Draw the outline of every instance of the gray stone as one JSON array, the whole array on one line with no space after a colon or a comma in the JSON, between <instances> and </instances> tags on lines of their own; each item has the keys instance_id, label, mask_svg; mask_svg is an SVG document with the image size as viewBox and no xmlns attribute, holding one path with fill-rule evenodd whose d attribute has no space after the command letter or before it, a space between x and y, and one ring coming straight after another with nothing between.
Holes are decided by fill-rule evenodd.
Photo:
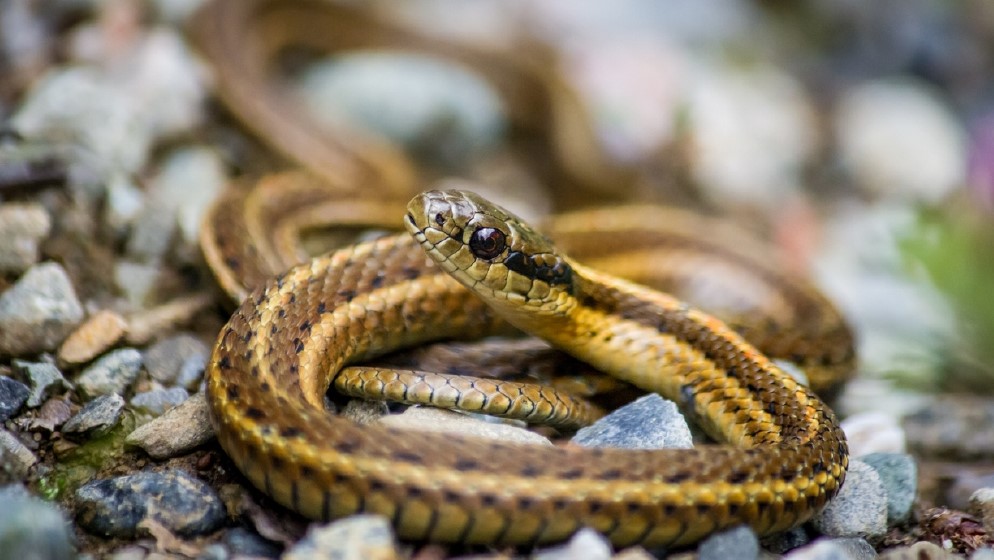
<instances>
[{"instance_id":1,"label":"gray stone","mask_svg":"<svg viewBox=\"0 0 994 560\"><path fill-rule=\"evenodd\" d=\"M18 484L0 488L0 560L70 560L76 557L73 547L73 540L70 527L61 510L55 505L30 495L26 489Z\"/></svg>"},{"instance_id":2,"label":"gray stone","mask_svg":"<svg viewBox=\"0 0 994 560\"><path fill-rule=\"evenodd\" d=\"M33 266L10 288L0 295L0 355L19 356L54 350L83 318L84 312L67 275L62 267L56 263L47 262Z\"/></svg>"},{"instance_id":3,"label":"gray stone","mask_svg":"<svg viewBox=\"0 0 994 560\"><path fill-rule=\"evenodd\" d=\"M811 544L794 550L784 556L784 560L873 560L877 558L876 550L863 538L820 538Z\"/></svg>"},{"instance_id":4,"label":"gray stone","mask_svg":"<svg viewBox=\"0 0 994 560\"><path fill-rule=\"evenodd\" d=\"M710 535L698 546L698 554L699 560L721 560L732 558L743 560L753 560L758 558L760 549L758 538L753 530L745 526L740 526Z\"/></svg>"},{"instance_id":5,"label":"gray stone","mask_svg":"<svg viewBox=\"0 0 994 560\"><path fill-rule=\"evenodd\" d=\"M48 398L71 388L59 369L53 364L42 362L29 362L18 360L12 360L13 370L30 384L31 392L27 402L28 408L34 408L39 406Z\"/></svg>"},{"instance_id":6,"label":"gray stone","mask_svg":"<svg viewBox=\"0 0 994 560\"><path fill-rule=\"evenodd\" d=\"M564 544L536 551L531 560L610 560L612 556L612 547L610 543L603 535L589 528L585 528L578 531Z\"/></svg>"},{"instance_id":7,"label":"gray stone","mask_svg":"<svg viewBox=\"0 0 994 560\"><path fill-rule=\"evenodd\" d=\"M154 344L145 351L145 366L151 377L164 384L170 385L176 383L185 365L192 360L195 364L199 364L201 371L206 360L210 353L209 347L199 339L189 334L178 334L164 339Z\"/></svg>"},{"instance_id":8,"label":"gray stone","mask_svg":"<svg viewBox=\"0 0 994 560\"><path fill-rule=\"evenodd\" d=\"M180 405L168 411L161 416L141 426L128 435L125 441L129 445L140 447L153 458L164 459L184 454L209 441L214 437L214 432L209 416L207 405L203 393L198 393L193 395Z\"/></svg>"},{"instance_id":9,"label":"gray stone","mask_svg":"<svg viewBox=\"0 0 994 560\"><path fill-rule=\"evenodd\" d=\"M364 560L369 559L386 560L400 557L396 548L396 542L388 519L382 516L366 514L352 516L324 525L313 524L304 537L282 556L283 560L308 560L316 558L333 558L337 560Z\"/></svg>"},{"instance_id":10,"label":"gray stone","mask_svg":"<svg viewBox=\"0 0 994 560\"><path fill-rule=\"evenodd\" d=\"M8 203L0 205L0 237L3 241L0 245L0 273L20 274L38 262L40 252L39 244L49 234L51 227L51 220L46 210L39 204Z\"/></svg>"},{"instance_id":11,"label":"gray stone","mask_svg":"<svg viewBox=\"0 0 994 560\"><path fill-rule=\"evenodd\" d=\"M39 461L36 455L12 433L4 429L0 428L0 473L5 473L16 479L22 479L27 475L30 468Z\"/></svg>"},{"instance_id":12,"label":"gray stone","mask_svg":"<svg viewBox=\"0 0 994 560\"><path fill-rule=\"evenodd\" d=\"M124 399L118 394L108 394L96 398L87 403L81 410L64 424L62 430L64 434L79 436L101 435L113 429L119 422L125 406Z\"/></svg>"},{"instance_id":13,"label":"gray stone","mask_svg":"<svg viewBox=\"0 0 994 560\"><path fill-rule=\"evenodd\" d=\"M114 272L115 282L130 303L137 308L144 308L154 291L162 271L159 265L154 263L149 264L122 260L117 260Z\"/></svg>"},{"instance_id":14,"label":"gray stone","mask_svg":"<svg viewBox=\"0 0 994 560\"><path fill-rule=\"evenodd\" d=\"M505 424L496 424L469 417L464 414L447 410L428 407L412 406L402 414L384 416L379 420L380 424L396 428L430 432L442 432L514 442L538 444L551 446L552 444L547 438L525 429Z\"/></svg>"},{"instance_id":15,"label":"gray stone","mask_svg":"<svg viewBox=\"0 0 994 560\"><path fill-rule=\"evenodd\" d=\"M131 348L122 348L106 354L100 358L84 370L77 379L76 383L79 390L86 398L93 398L97 396L109 394L123 394L137 378L143 363L141 351Z\"/></svg>"},{"instance_id":16,"label":"gray stone","mask_svg":"<svg viewBox=\"0 0 994 560\"><path fill-rule=\"evenodd\" d=\"M24 405L27 401L30 395L30 389L25 385L11 378L4 376L0 376L0 422L4 422L16 414Z\"/></svg>"},{"instance_id":17,"label":"gray stone","mask_svg":"<svg viewBox=\"0 0 994 560\"><path fill-rule=\"evenodd\" d=\"M913 457L907 454L899 453L874 453L859 457L860 461L864 462L876 471L880 478L887 496L888 504L888 524L892 526L905 520L910 514L917 492L917 465Z\"/></svg>"},{"instance_id":18,"label":"gray stone","mask_svg":"<svg viewBox=\"0 0 994 560\"><path fill-rule=\"evenodd\" d=\"M225 532L223 539L228 549L233 555L256 558L279 558L282 551L282 547L243 527L235 527Z\"/></svg>"},{"instance_id":19,"label":"gray stone","mask_svg":"<svg viewBox=\"0 0 994 560\"><path fill-rule=\"evenodd\" d=\"M837 495L813 521L815 528L824 535L836 537L861 537L873 539L883 536L887 529L887 496L879 476L873 468L858 460L851 460L845 482Z\"/></svg>"},{"instance_id":20,"label":"gray stone","mask_svg":"<svg viewBox=\"0 0 994 560\"><path fill-rule=\"evenodd\" d=\"M578 431L571 442L587 447L613 447L639 449L681 448L689 448L693 446L690 430L685 419L673 402L665 400L657 394L648 394L627 405L616 410L593 424Z\"/></svg>"},{"instance_id":21,"label":"gray stone","mask_svg":"<svg viewBox=\"0 0 994 560\"><path fill-rule=\"evenodd\" d=\"M784 554L809 543L811 539L803 525L786 531L765 537L761 541L762 547L766 550L775 554Z\"/></svg>"},{"instance_id":22,"label":"gray stone","mask_svg":"<svg viewBox=\"0 0 994 560\"><path fill-rule=\"evenodd\" d=\"M988 535L994 534L994 488L987 487L978 489L970 496L969 503L969 512L981 520Z\"/></svg>"},{"instance_id":23,"label":"gray stone","mask_svg":"<svg viewBox=\"0 0 994 560\"><path fill-rule=\"evenodd\" d=\"M920 541L910 546L906 546L889 549L884 552L879 556L879 560L960 560L964 557L943 549L941 546L927 541ZM976 556L970 556L972 560Z\"/></svg>"},{"instance_id":24,"label":"gray stone","mask_svg":"<svg viewBox=\"0 0 994 560\"><path fill-rule=\"evenodd\" d=\"M85 529L91 533L107 537L132 538L139 535L139 524L146 518L152 519L172 532L184 537L191 537L212 532L222 525L226 517L225 509L220 499L208 485L182 471L170 470L162 472L142 472L110 479L102 479L85 484L76 491L76 520Z\"/></svg>"},{"instance_id":25,"label":"gray stone","mask_svg":"<svg viewBox=\"0 0 994 560\"><path fill-rule=\"evenodd\" d=\"M858 457L869 454L881 452L888 453L902 453L906 450L905 432L894 417L888 414L880 412L864 412L852 415L843 420L840 424L847 437L851 456Z\"/></svg>"},{"instance_id":26,"label":"gray stone","mask_svg":"<svg viewBox=\"0 0 994 560\"><path fill-rule=\"evenodd\" d=\"M907 434L909 450L919 457L935 458L946 461L956 459L978 461L994 459L994 430L989 429L994 418L994 398L963 395L956 395L952 397L938 397L917 411L904 417L902 423Z\"/></svg>"},{"instance_id":27,"label":"gray stone","mask_svg":"<svg viewBox=\"0 0 994 560\"><path fill-rule=\"evenodd\" d=\"M981 548L974 551L969 558L969 560L994 560L994 549L988 548Z\"/></svg>"},{"instance_id":28,"label":"gray stone","mask_svg":"<svg viewBox=\"0 0 994 560\"><path fill-rule=\"evenodd\" d=\"M135 394L130 401L130 405L137 411L146 413L156 416L161 416L164 412L181 404L190 397L186 390L180 387L173 387L171 388L160 388L140 393Z\"/></svg>"}]
</instances>

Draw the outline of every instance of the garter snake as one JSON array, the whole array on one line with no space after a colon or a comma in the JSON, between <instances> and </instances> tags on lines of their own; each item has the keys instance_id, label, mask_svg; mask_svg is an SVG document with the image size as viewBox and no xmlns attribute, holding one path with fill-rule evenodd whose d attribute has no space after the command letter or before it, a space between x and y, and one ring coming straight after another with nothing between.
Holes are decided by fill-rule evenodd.
<instances>
[{"instance_id":1,"label":"garter snake","mask_svg":"<svg viewBox=\"0 0 994 560\"><path fill-rule=\"evenodd\" d=\"M746 523L762 535L786 529L811 517L839 490L848 462L846 441L830 410L812 392L789 377L722 322L671 297L582 266L559 253L546 238L505 211L467 192L431 192L418 195L407 207L405 225L412 235L391 235L343 249L298 265L263 285L243 301L220 334L207 369L208 402L221 445L248 479L281 503L313 519L328 519L363 511L387 515L402 537L446 542L530 544L563 539L584 525L606 534L614 544L687 544L723 527ZM616 376L679 402L713 436L732 445L661 451L532 447L356 424L324 412L323 396L334 374L346 364L433 339L481 337L497 326L499 316ZM822 361L851 359L851 348L830 353Z\"/></svg>"}]
</instances>

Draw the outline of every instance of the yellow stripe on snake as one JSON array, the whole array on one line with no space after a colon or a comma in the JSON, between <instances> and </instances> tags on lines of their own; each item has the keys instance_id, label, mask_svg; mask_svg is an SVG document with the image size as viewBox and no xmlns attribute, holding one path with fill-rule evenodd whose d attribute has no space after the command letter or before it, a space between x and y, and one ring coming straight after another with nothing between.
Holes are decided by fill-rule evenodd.
<instances>
[{"instance_id":1,"label":"yellow stripe on snake","mask_svg":"<svg viewBox=\"0 0 994 560\"><path fill-rule=\"evenodd\" d=\"M283 504L313 519L330 519L362 511L387 515L403 538L465 543L530 544L560 540L586 525L608 536L614 544L688 544L720 528L746 523L762 535L786 529L810 518L839 490L848 462L846 441L831 412L815 394L784 373L726 324L672 297L583 266L562 254L543 236L507 212L470 193L433 191L414 197L403 220L409 232L351 246L291 268L246 297L219 336L207 373L208 402L222 447L252 483ZM546 448L357 424L324 411L325 391L342 366L430 340L481 337L499 326L498 316L617 377L676 401L712 436L731 445L678 450ZM814 381L822 386L836 382L852 363L851 341L842 321L821 297L788 283L782 300L806 302L809 312L831 319L825 330L830 346L813 351ZM241 227L221 221L204 230L204 250L223 285L248 268L247 258L233 257L231 236ZM565 240L571 237L582 254L584 235L597 235L596 210L576 219L588 227L571 229L569 216L556 222ZM628 224L651 239L652 225ZM626 239L639 250L637 234L611 238Z\"/></svg>"}]
</instances>

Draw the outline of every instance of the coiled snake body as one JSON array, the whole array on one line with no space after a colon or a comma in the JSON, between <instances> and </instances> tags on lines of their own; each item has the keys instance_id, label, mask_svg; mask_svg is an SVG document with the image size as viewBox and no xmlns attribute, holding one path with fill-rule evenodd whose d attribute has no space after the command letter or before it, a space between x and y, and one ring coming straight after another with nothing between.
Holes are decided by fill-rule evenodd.
<instances>
[{"instance_id":1,"label":"coiled snake body","mask_svg":"<svg viewBox=\"0 0 994 560\"><path fill-rule=\"evenodd\" d=\"M688 544L718 529L744 523L765 534L789 528L811 517L839 490L848 464L847 443L831 412L813 393L787 376L725 324L669 296L587 268L558 253L549 241L513 216L470 193L433 191L419 195L409 204L405 225L412 235L394 235L341 250L290 269L244 300L218 338L207 372L208 401L221 445L247 477L279 502L311 518L328 519L363 511L387 515L402 537L445 542L527 544L561 540L585 525L605 534L616 544ZM326 413L323 402L329 382L343 366L396 349L438 339L481 336L494 330L499 316L615 376L679 402L712 435L733 445L659 451L533 447L357 424Z\"/></svg>"}]
</instances>

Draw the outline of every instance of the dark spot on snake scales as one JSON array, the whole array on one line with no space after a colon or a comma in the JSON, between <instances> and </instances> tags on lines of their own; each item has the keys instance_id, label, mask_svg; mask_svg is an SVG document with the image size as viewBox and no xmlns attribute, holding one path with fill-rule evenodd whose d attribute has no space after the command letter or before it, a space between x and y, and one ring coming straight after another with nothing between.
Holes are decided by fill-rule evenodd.
<instances>
[{"instance_id":1,"label":"dark spot on snake scales","mask_svg":"<svg viewBox=\"0 0 994 560\"><path fill-rule=\"evenodd\" d=\"M386 278L380 273L371 280L371 288L378 288L382 286Z\"/></svg>"},{"instance_id":2,"label":"dark spot on snake scales","mask_svg":"<svg viewBox=\"0 0 994 560\"><path fill-rule=\"evenodd\" d=\"M226 394L229 400L236 400L239 398L239 394L238 387L233 385L229 385L226 389Z\"/></svg>"},{"instance_id":3,"label":"dark spot on snake scales","mask_svg":"<svg viewBox=\"0 0 994 560\"><path fill-rule=\"evenodd\" d=\"M395 451L392 455L393 458L399 461L406 462L417 463L422 462L422 458L420 454L412 452L406 451Z\"/></svg>"},{"instance_id":4,"label":"dark spot on snake scales","mask_svg":"<svg viewBox=\"0 0 994 560\"><path fill-rule=\"evenodd\" d=\"M218 362L218 367L223 370L225 369L229 369L231 368L231 364L230 360L228 356L223 356Z\"/></svg>"},{"instance_id":5,"label":"dark spot on snake scales","mask_svg":"<svg viewBox=\"0 0 994 560\"><path fill-rule=\"evenodd\" d=\"M229 257L224 259L225 265L233 270L239 270L241 264L239 260L235 258Z\"/></svg>"},{"instance_id":6,"label":"dark spot on snake scales","mask_svg":"<svg viewBox=\"0 0 994 560\"><path fill-rule=\"evenodd\" d=\"M356 296L356 292L352 290L345 290L338 292L338 295L343 298L347 302L351 302L354 298Z\"/></svg>"},{"instance_id":7,"label":"dark spot on snake scales","mask_svg":"<svg viewBox=\"0 0 994 560\"><path fill-rule=\"evenodd\" d=\"M255 407L248 407L245 411L246 416L254 420L259 420L265 418L265 413L261 410Z\"/></svg>"},{"instance_id":8,"label":"dark spot on snake scales","mask_svg":"<svg viewBox=\"0 0 994 560\"><path fill-rule=\"evenodd\" d=\"M292 426L283 426L280 431L281 436L285 438L293 438L298 436L302 433L300 429Z\"/></svg>"},{"instance_id":9,"label":"dark spot on snake scales","mask_svg":"<svg viewBox=\"0 0 994 560\"><path fill-rule=\"evenodd\" d=\"M317 308L317 313L320 314L324 314L326 311L326 305L324 302L320 302Z\"/></svg>"}]
</instances>

